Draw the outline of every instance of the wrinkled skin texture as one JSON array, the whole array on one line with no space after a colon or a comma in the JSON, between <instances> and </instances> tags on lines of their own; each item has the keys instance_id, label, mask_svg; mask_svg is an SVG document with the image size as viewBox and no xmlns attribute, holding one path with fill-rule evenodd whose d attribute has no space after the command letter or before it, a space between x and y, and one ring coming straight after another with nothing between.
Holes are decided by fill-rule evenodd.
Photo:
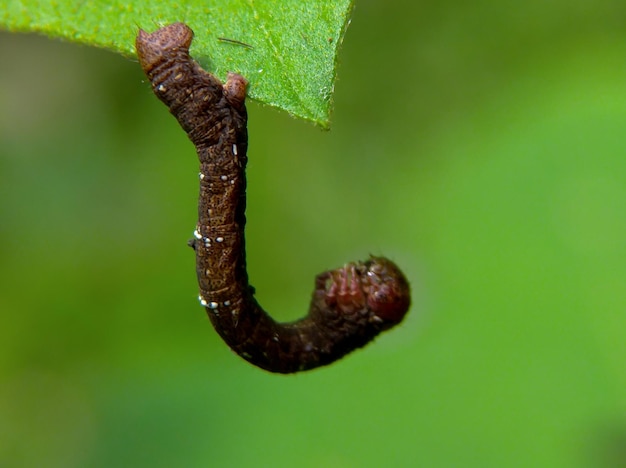
<instances>
[{"instance_id":1,"label":"wrinkled skin texture","mask_svg":"<svg viewBox=\"0 0 626 468\"><path fill-rule=\"evenodd\" d=\"M244 229L245 225L247 142L247 115L245 107L246 80L241 75L230 73L225 84L200 68L188 54L194 33L183 23L175 23L150 34L140 30L136 42L138 57L157 97L167 105L195 146L200 162L200 188L198 221L191 244L195 251L201 302L217 332L236 353L253 364L271 372L288 373L311 369L328 364L365 345L381 332L401 322L410 306L410 288L405 276L394 263L384 257L372 257L366 261L349 263L342 268L325 272L317 276L308 314L300 320L290 323L276 323L261 307L254 298L254 288L249 285L246 264Z\"/></svg>"}]
</instances>

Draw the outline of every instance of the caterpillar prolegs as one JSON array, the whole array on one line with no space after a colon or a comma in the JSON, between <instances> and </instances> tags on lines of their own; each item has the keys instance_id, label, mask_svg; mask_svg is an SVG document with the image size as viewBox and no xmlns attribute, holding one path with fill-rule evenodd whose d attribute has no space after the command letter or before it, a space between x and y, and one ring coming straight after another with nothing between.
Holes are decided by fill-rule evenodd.
<instances>
[{"instance_id":1,"label":"caterpillar prolegs","mask_svg":"<svg viewBox=\"0 0 626 468\"><path fill-rule=\"evenodd\" d=\"M217 332L234 351L249 362L271 372L290 373L311 369L328 364L365 345L381 332L401 322L410 306L410 289L406 278L394 263L383 257L374 257L317 275L308 314L302 319L289 323L276 323L255 300L254 289L248 282L244 236L246 199L247 119L245 100L247 81L241 75L230 73L225 84L204 70L188 55L193 36L192 30L183 23L174 23L149 34L140 29L135 42L140 64L150 81L154 92L168 107L195 146L200 162L200 189L197 226L190 244L195 250L200 293L199 298Z\"/></svg>"}]
</instances>

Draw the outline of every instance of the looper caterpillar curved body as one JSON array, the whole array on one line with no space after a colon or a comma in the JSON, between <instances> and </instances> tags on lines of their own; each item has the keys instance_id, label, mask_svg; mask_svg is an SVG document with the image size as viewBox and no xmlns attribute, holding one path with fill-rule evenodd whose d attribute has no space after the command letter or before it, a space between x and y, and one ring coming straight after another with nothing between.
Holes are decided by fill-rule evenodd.
<instances>
[{"instance_id":1,"label":"looper caterpillar curved body","mask_svg":"<svg viewBox=\"0 0 626 468\"><path fill-rule=\"evenodd\" d=\"M197 226L190 244L195 250L200 294L199 298L217 332L234 351L249 362L271 372L288 373L311 369L328 364L365 345L382 331L401 322L410 306L410 288L405 276L394 263L384 257L374 257L317 275L309 311L305 317L292 323L276 323L255 300L254 289L248 282L244 235L246 199L247 119L245 100L247 81L238 74L230 73L225 84L201 68L188 54L193 37L193 31L183 23L174 23L149 34L140 30L135 42L140 64L150 81L154 92L168 107L195 146L200 162L200 190Z\"/></svg>"}]
</instances>

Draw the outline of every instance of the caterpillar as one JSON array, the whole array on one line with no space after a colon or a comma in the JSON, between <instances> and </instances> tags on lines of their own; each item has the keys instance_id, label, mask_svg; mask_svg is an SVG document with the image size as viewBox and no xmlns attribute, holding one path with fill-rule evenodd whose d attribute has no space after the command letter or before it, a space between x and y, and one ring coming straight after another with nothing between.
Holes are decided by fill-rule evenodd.
<instances>
[{"instance_id":1,"label":"caterpillar","mask_svg":"<svg viewBox=\"0 0 626 468\"><path fill-rule=\"evenodd\" d=\"M247 80L239 74L229 73L225 83L201 68L189 55L189 48L193 39L193 31L183 23L173 23L149 34L140 29L136 39L137 55L154 93L169 109L194 145L200 162L200 188L197 225L189 244L195 251L200 303L205 309L216 331L233 351L249 362L270 372L289 373L307 370L326 365L365 345L380 333L401 322L410 307L410 288L406 277L392 261L383 257L372 256L364 261L351 262L340 268L317 274L308 314L299 320L288 323L278 323L267 314L254 298L255 291L248 281L244 235L246 202L247 114L245 103Z\"/></svg>"}]
</instances>

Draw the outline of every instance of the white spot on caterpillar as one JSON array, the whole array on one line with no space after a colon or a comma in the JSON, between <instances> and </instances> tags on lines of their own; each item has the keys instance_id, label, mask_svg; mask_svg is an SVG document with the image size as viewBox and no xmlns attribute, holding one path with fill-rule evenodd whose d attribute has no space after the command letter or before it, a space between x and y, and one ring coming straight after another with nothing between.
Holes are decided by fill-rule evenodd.
<instances>
[{"instance_id":1,"label":"white spot on caterpillar","mask_svg":"<svg viewBox=\"0 0 626 468\"><path fill-rule=\"evenodd\" d=\"M238 311L236 310L232 310L231 314L233 319L234 325L234 327L237 327L238 323Z\"/></svg>"},{"instance_id":2,"label":"white spot on caterpillar","mask_svg":"<svg viewBox=\"0 0 626 468\"><path fill-rule=\"evenodd\" d=\"M202 239L205 246L206 247L208 248L211 247L211 239L208 237L203 237Z\"/></svg>"},{"instance_id":3,"label":"white spot on caterpillar","mask_svg":"<svg viewBox=\"0 0 626 468\"><path fill-rule=\"evenodd\" d=\"M223 176L220 176L220 179L223 181L225 181L229 178L225 175L221 175Z\"/></svg>"},{"instance_id":4,"label":"white spot on caterpillar","mask_svg":"<svg viewBox=\"0 0 626 468\"><path fill-rule=\"evenodd\" d=\"M212 309L217 309L218 307L218 303L216 302L210 302L208 305L209 308Z\"/></svg>"},{"instance_id":5,"label":"white spot on caterpillar","mask_svg":"<svg viewBox=\"0 0 626 468\"><path fill-rule=\"evenodd\" d=\"M237 156L238 155L238 151L237 146L238 145L234 144L232 146L232 151L234 156Z\"/></svg>"},{"instance_id":6,"label":"white spot on caterpillar","mask_svg":"<svg viewBox=\"0 0 626 468\"><path fill-rule=\"evenodd\" d=\"M278 342L279 340L279 338L277 334L274 334L272 338L273 341Z\"/></svg>"},{"instance_id":7,"label":"white spot on caterpillar","mask_svg":"<svg viewBox=\"0 0 626 468\"><path fill-rule=\"evenodd\" d=\"M214 240L219 243L220 243L224 241L224 238L222 237L218 237Z\"/></svg>"},{"instance_id":8,"label":"white spot on caterpillar","mask_svg":"<svg viewBox=\"0 0 626 468\"><path fill-rule=\"evenodd\" d=\"M213 211L210 207L207 211L209 217L211 217L213 213Z\"/></svg>"},{"instance_id":9,"label":"white spot on caterpillar","mask_svg":"<svg viewBox=\"0 0 626 468\"><path fill-rule=\"evenodd\" d=\"M223 302L224 306L228 307L229 306L231 305L231 301L228 300ZM236 312L234 309L233 312L234 316L236 313Z\"/></svg>"},{"instance_id":10,"label":"white spot on caterpillar","mask_svg":"<svg viewBox=\"0 0 626 468\"><path fill-rule=\"evenodd\" d=\"M195 238L199 240L202 239L202 235L199 232L197 228L196 230L194 230L193 234Z\"/></svg>"},{"instance_id":11,"label":"white spot on caterpillar","mask_svg":"<svg viewBox=\"0 0 626 468\"><path fill-rule=\"evenodd\" d=\"M207 302L200 294L198 297L199 301L202 306L206 307L208 303Z\"/></svg>"},{"instance_id":12,"label":"white spot on caterpillar","mask_svg":"<svg viewBox=\"0 0 626 468\"><path fill-rule=\"evenodd\" d=\"M166 91L166 87L162 84L160 84L157 88L158 91L160 92L164 92Z\"/></svg>"},{"instance_id":13,"label":"white spot on caterpillar","mask_svg":"<svg viewBox=\"0 0 626 468\"><path fill-rule=\"evenodd\" d=\"M204 174L200 172L199 175L200 180L202 180L206 177L205 176Z\"/></svg>"}]
</instances>

